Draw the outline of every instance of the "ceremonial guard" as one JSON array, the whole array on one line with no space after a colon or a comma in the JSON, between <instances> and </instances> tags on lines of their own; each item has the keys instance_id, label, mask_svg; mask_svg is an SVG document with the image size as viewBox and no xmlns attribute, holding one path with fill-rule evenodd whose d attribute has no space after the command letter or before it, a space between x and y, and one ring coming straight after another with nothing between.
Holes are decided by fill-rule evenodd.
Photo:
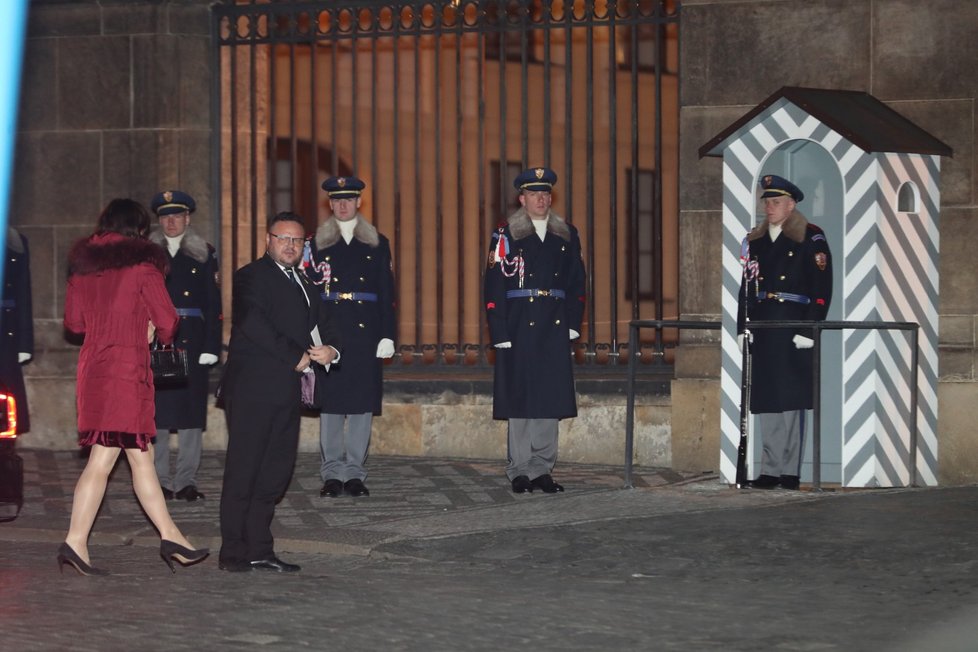
<instances>
[{"instance_id":1,"label":"ceremonial guard","mask_svg":"<svg viewBox=\"0 0 978 652\"><path fill-rule=\"evenodd\" d=\"M318 287L328 313L343 335L343 362L334 365L329 373L317 370L317 396L321 411L320 425L322 497L336 497L344 493L354 497L370 495L364 481L367 475L364 465L367 457L373 416L381 414L383 390L382 377L383 359L392 357L395 351L394 283L389 241L359 213L365 182L355 177L331 177L321 184L328 195L332 214L317 230L313 244L308 243L302 266L308 279Z\"/></svg>"},{"instance_id":2,"label":"ceremonial guard","mask_svg":"<svg viewBox=\"0 0 978 652\"><path fill-rule=\"evenodd\" d=\"M585 274L578 231L551 210L552 189L558 178L552 170L540 167L526 170L514 180L522 207L492 233L484 289L484 295L491 342L495 349L493 418L508 420L508 464L505 470L515 493L527 493L537 489L551 494L564 489L550 474L557 460L558 420L576 416L577 412L570 341L579 337L585 302Z\"/></svg>"},{"instance_id":3,"label":"ceremonial guard","mask_svg":"<svg viewBox=\"0 0 978 652\"><path fill-rule=\"evenodd\" d=\"M180 318L175 345L188 351L189 376L187 384L156 387L156 420L155 465L165 497L194 501L205 497L196 487L196 474L201 459L203 431L206 427L207 406L210 395L208 383L209 368L216 363L221 349L222 315L218 262L215 249L192 229L190 216L196 209L195 200L189 194L176 190L160 192L153 199L150 207L159 218L159 225L151 231L149 239L169 252L170 271L166 278L166 287ZM169 440L173 431L178 432L178 450L175 473L171 482Z\"/></svg>"},{"instance_id":4,"label":"ceremonial guard","mask_svg":"<svg viewBox=\"0 0 978 652\"><path fill-rule=\"evenodd\" d=\"M808 221L795 206L804 199L803 191L785 178L767 174L760 182L766 219L746 236L742 248L742 258L745 268L739 303L738 328L743 346L743 334L751 322L781 320L825 320L832 296L832 271L829 247L823 230ZM749 484L758 488L798 489L805 411L813 407L813 341L810 329L754 329L751 333L751 412L757 415L763 450L760 476Z\"/></svg>"},{"instance_id":5,"label":"ceremonial guard","mask_svg":"<svg viewBox=\"0 0 978 652\"><path fill-rule=\"evenodd\" d=\"M2 302L0 306L0 385L14 396L17 409L17 435L25 433L31 429L25 384L21 367L33 357L34 347L31 284L28 240L13 228L8 228L5 251Z\"/></svg>"}]
</instances>

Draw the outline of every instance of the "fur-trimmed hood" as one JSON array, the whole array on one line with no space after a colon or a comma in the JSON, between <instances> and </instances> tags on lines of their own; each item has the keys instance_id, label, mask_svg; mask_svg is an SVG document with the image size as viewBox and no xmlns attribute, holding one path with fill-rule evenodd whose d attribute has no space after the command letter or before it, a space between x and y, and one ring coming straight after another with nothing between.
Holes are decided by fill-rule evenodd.
<instances>
[{"instance_id":1,"label":"fur-trimmed hood","mask_svg":"<svg viewBox=\"0 0 978 652\"><path fill-rule=\"evenodd\" d=\"M532 220L525 210L525 207L521 207L508 218L507 222L512 236L515 240L519 240L536 233ZM555 235L568 242L571 240L570 229L564 220L551 210L547 220L547 232Z\"/></svg>"},{"instance_id":2,"label":"fur-trimmed hood","mask_svg":"<svg viewBox=\"0 0 978 652\"><path fill-rule=\"evenodd\" d=\"M805 216L796 209L785 220L782 225L782 234L794 241L800 243L804 241L809 222ZM762 223L755 227L748 235L748 240L753 241L767 234L769 226L769 224L766 218Z\"/></svg>"},{"instance_id":3,"label":"fur-trimmed hood","mask_svg":"<svg viewBox=\"0 0 978 652\"><path fill-rule=\"evenodd\" d=\"M68 275L86 275L110 270L121 269L147 263L156 267L165 275L169 269L169 257L165 250L148 240L127 237L114 233L103 233L90 236L77 241L71 248L68 254Z\"/></svg>"},{"instance_id":4,"label":"fur-trimmed hood","mask_svg":"<svg viewBox=\"0 0 978 652\"><path fill-rule=\"evenodd\" d=\"M341 237L339 222L335 217L330 217L318 227L315 237L315 243L317 251L329 247L337 243ZM354 219L356 223L353 234L354 239L364 243L373 248L379 246L379 235L377 229L364 218L358 212Z\"/></svg>"},{"instance_id":5,"label":"fur-trimmed hood","mask_svg":"<svg viewBox=\"0 0 978 652\"><path fill-rule=\"evenodd\" d=\"M199 263L203 264L207 262L210 253L208 243L188 225L179 244L179 252L183 253ZM149 241L160 246L166 251L168 250L168 245L166 237L160 226L154 226L148 237Z\"/></svg>"}]
</instances>

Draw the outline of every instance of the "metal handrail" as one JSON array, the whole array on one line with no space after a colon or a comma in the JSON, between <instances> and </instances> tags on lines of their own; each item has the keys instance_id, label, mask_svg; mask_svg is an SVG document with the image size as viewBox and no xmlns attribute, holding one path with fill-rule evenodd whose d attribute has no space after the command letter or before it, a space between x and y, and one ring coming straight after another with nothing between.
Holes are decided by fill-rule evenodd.
<instances>
[{"instance_id":1,"label":"metal handrail","mask_svg":"<svg viewBox=\"0 0 978 652\"><path fill-rule=\"evenodd\" d=\"M910 486L917 486L917 464L918 430L917 423L919 348L919 324L914 322L781 320L777 321L750 321L750 329L793 328L811 329L814 335L813 358L813 487L815 491L821 491L821 405L821 369L820 354L822 330L897 330L910 331L911 336L910 411L911 416L909 456ZM632 352L637 350L639 328L654 328L658 330L665 328L719 330L723 323L716 321L673 320L631 320L629 324L629 354L627 392L624 488L633 488L632 475L634 424L634 385L636 356Z\"/></svg>"}]
</instances>

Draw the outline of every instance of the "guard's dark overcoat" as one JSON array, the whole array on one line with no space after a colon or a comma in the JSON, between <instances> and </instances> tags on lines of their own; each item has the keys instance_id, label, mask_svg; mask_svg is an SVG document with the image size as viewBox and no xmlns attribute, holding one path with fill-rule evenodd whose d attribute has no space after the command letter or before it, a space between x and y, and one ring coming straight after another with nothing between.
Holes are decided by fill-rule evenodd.
<instances>
[{"instance_id":1,"label":"guard's dark overcoat","mask_svg":"<svg viewBox=\"0 0 978 652\"><path fill-rule=\"evenodd\" d=\"M0 384L15 397L18 413L17 434L27 433L30 428L30 417L22 369L17 353L34 353L32 308L29 252L27 239L10 227L7 234L7 242L4 260L4 274L2 300L0 311Z\"/></svg>"},{"instance_id":2,"label":"guard's dark overcoat","mask_svg":"<svg viewBox=\"0 0 978 652\"><path fill-rule=\"evenodd\" d=\"M549 217L545 239L541 241L524 209L520 209L492 234L488 265L484 281L484 293L491 343L512 342L512 348L495 348L493 415L495 419L526 418L569 418L577 415L569 329L580 332L585 302L585 274L577 229L552 213ZM565 298L548 296L507 298L507 291L520 289L564 290ZM505 263L496 258L501 236L509 243ZM523 280L521 289L518 259L523 259Z\"/></svg>"},{"instance_id":3,"label":"guard's dark overcoat","mask_svg":"<svg viewBox=\"0 0 978 652\"><path fill-rule=\"evenodd\" d=\"M827 241L822 229L808 222L801 213L795 211L784 221L781 234L773 243L769 238L767 220L748 234L749 259L757 264L757 281L742 281L738 318L738 332L744 332L745 315L752 321L789 320L825 320L829 308L832 292L832 263ZM812 337L811 331L804 329L753 329L751 407L753 413L771 413L813 408L812 349L797 349L792 340L795 334ZM775 298L758 299L759 294L785 292L806 297L811 301L806 304Z\"/></svg>"},{"instance_id":4,"label":"guard's dark overcoat","mask_svg":"<svg viewBox=\"0 0 978 652\"><path fill-rule=\"evenodd\" d=\"M214 248L188 226L176 255L170 257L170 271L166 278L166 287L176 310L200 310L201 316L181 314L175 345L188 351L189 375L188 384L171 387L163 386L156 388L156 422L158 430L206 428L207 405L210 398L208 383L209 366L198 364L200 353L210 353L219 356L221 351L222 315L218 262ZM162 231L156 226L148 238L166 250L167 244Z\"/></svg>"},{"instance_id":5,"label":"guard's dark overcoat","mask_svg":"<svg viewBox=\"0 0 978 652\"><path fill-rule=\"evenodd\" d=\"M331 217L318 228L315 239L315 251L312 255L312 266L304 265L307 277L319 291L327 312L342 334L343 348L341 360L326 373L318 371L316 390L322 414L381 414L383 391L382 375L383 361L376 357L378 342L384 338L395 340L394 285L389 240L358 213L353 239L348 244L341 235L337 220ZM377 301L341 299L332 300L322 296L326 293L367 293L376 295ZM328 279L323 273L327 264L329 270Z\"/></svg>"}]
</instances>

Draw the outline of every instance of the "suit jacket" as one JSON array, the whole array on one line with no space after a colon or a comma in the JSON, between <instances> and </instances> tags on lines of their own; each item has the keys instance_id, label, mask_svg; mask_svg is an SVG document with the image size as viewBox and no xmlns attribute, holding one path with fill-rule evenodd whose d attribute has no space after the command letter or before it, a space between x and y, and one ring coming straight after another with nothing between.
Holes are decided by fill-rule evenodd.
<instances>
[{"instance_id":1,"label":"suit jacket","mask_svg":"<svg viewBox=\"0 0 978 652\"><path fill-rule=\"evenodd\" d=\"M236 271L233 278L232 321L228 359L223 382L223 393L227 401L255 401L275 405L289 406L299 402L301 373L294 370L306 350L312 345L311 330L318 325L322 341L339 350L339 335L317 295L298 274L309 301L307 305L295 285L268 254Z\"/></svg>"}]
</instances>

